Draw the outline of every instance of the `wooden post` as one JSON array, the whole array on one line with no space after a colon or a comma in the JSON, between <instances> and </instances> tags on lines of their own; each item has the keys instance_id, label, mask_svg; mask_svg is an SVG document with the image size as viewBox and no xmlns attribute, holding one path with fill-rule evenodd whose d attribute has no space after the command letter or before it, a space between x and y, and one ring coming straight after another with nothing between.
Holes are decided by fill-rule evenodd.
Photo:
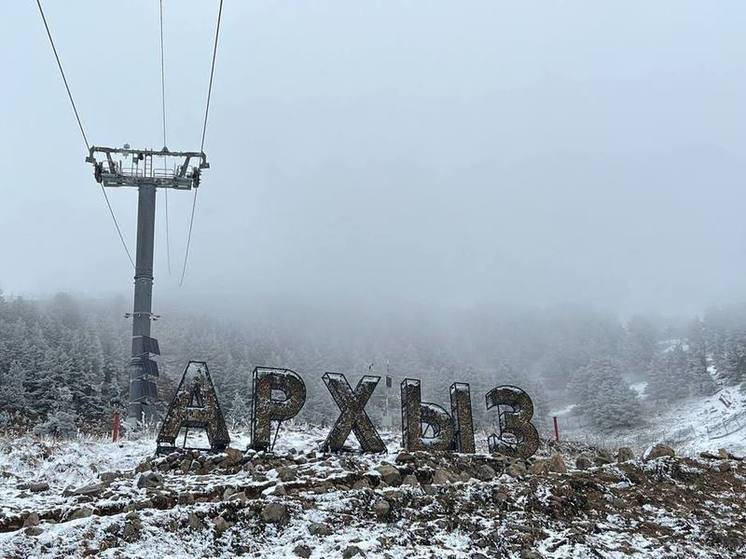
<instances>
[{"instance_id":1,"label":"wooden post","mask_svg":"<svg viewBox=\"0 0 746 559\"><path fill-rule=\"evenodd\" d=\"M120 411L114 411L113 415L112 442L117 442L119 438L120 432Z\"/></svg>"},{"instance_id":2,"label":"wooden post","mask_svg":"<svg viewBox=\"0 0 746 559\"><path fill-rule=\"evenodd\" d=\"M554 429L555 441L559 441L559 435L558 420L557 416L553 416L553 423Z\"/></svg>"}]
</instances>

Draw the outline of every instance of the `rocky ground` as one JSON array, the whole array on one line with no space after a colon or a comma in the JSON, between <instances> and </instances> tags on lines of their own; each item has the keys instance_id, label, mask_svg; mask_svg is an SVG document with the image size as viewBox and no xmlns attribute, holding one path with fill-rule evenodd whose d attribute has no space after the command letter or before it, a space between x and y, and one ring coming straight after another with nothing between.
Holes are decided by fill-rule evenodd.
<instances>
[{"instance_id":1,"label":"rocky ground","mask_svg":"<svg viewBox=\"0 0 746 559\"><path fill-rule=\"evenodd\" d=\"M670 448L659 446L640 458L627 448L612 454L579 445L544 443L539 454L526 462L499 455L452 455L398 452L394 438L388 439L390 451L384 455L324 454L316 451L319 433L297 434L294 441L272 454L232 449L216 456L194 451L154 458L150 441L127 442L100 457L83 442L74 446L31 439L5 440L0 447L0 482L0 557L104 557L436 557L494 558L590 557L746 557L746 462L726 451L694 457L676 457ZM88 471L69 472L75 453L89 457Z\"/></svg>"}]
</instances>

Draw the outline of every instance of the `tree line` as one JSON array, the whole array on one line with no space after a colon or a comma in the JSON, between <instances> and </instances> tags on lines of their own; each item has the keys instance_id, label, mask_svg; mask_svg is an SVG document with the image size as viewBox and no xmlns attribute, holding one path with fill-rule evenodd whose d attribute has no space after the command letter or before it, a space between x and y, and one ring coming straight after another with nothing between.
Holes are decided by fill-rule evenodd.
<instances>
[{"instance_id":1,"label":"tree line","mask_svg":"<svg viewBox=\"0 0 746 559\"><path fill-rule=\"evenodd\" d=\"M746 305L711 308L703 316L684 321L638 316L623 321L613 314L576 306L530 309L489 307L447 312L416 308L389 310L348 310L267 306L246 317L220 318L177 308L169 309L152 328L161 345L159 392L164 404L170 400L188 359L206 360L227 418L241 424L250 416L251 372L256 365L291 368L314 382L307 382L307 402L298 420L324 425L334 420L337 411L320 378L325 371L344 372L353 385L360 374L390 375L393 379L390 402L392 415L398 419L398 383L407 376L423 380L423 399L447 406L449 385L456 380L471 383L475 421L483 426L492 421L478 396L501 384L514 384L526 389L535 401L537 426L544 427L551 410L570 404L596 429L607 430L639 424L656 404L714 393L720 385L735 385L746 381ZM63 435L77 430L108 431L113 411L127 401L130 324L123 317L128 302L122 298L97 300L61 293L47 299L31 300L0 295L0 426L34 428L39 432ZM382 381L367 408L375 422L383 413L386 391Z\"/></svg>"}]
</instances>

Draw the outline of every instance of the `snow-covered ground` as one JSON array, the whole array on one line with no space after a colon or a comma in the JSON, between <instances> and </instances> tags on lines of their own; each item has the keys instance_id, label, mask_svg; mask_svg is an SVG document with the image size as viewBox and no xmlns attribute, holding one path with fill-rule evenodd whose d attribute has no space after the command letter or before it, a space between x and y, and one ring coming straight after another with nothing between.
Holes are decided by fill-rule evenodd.
<instances>
[{"instance_id":1,"label":"snow-covered ground","mask_svg":"<svg viewBox=\"0 0 746 559\"><path fill-rule=\"evenodd\" d=\"M746 393L737 387L727 387L708 397L690 398L658 410L658 413L641 422L639 428L603 434L594 432L571 415L572 406L558 412L562 437L571 440L575 440L607 448L630 446L641 452L645 447L658 443L665 443L675 448L680 455L695 456L702 452L715 452L722 447L739 456L746 455ZM640 384L633 387L639 394L644 395L644 386Z\"/></svg>"},{"instance_id":2,"label":"snow-covered ground","mask_svg":"<svg viewBox=\"0 0 746 559\"><path fill-rule=\"evenodd\" d=\"M737 539L743 535L735 518L743 513L744 465L728 460L613 463L551 474L539 468L532 472L550 454L559 451L571 469L578 451L593 457L594 450L546 444L532 463L482 455L420 455L402 459L399 433L382 434L389 451L382 455L324 455L317 451L327 431L304 425L282 430L274 455L240 454L237 465L201 471L179 466L184 455L152 460L155 445L152 436L116 443L91 437L60 443L28 436L0 439L0 557L12 559L98 556L110 558L246 557L331 559L341 557L436 558L505 558L737 557L746 547ZM270 504L281 506L286 516L282 523L264 519L264 508ZM243 450L249 441L246 432L233 432L231 447ZM390 484L382 482L386 463L400 479ZM152 486L139 484L152 470L160 472ZM495 469L484 478L480 473L487 462ZM391 511L374 512L383 501ZM700 502L705 508L690 509L689 502ZM449 479L437 481L435 473L440 472Z\"/></svg>"}]
</instances>

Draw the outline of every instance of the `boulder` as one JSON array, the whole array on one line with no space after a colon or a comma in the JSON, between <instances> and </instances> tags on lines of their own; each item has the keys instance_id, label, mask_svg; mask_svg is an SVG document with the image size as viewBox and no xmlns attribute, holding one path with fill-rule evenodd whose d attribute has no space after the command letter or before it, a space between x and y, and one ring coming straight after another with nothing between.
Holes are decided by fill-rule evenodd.
<instances>
[{"instance_id":1,"label":"boulder","mask_svg":"<svg viewBox=\"0 0 746 559\"><path fill-rule=\"evenodd\" d=\"M527 473L527 469L524 463L520 460L514 460L507 469L508 474L513 477L519 477L524 475Z\"/></svg>"},{"instance_id":2,"label":"boulder","mask_svg":"<svg viewBox=\"0 0 746 559\"><path fill-rule=\"evenodd\" d=\"M415 487L419 486L419 483L415 475L410 474L405 477L402 482L402 485L408 486Z\"/></svg>"},{"instance_id":3,"label":"boulder","mask_svg":"<svg viewBox=\"0 0 746 559\"><path fill-rule=\"evenodd\" d=\"M342 559L350 559L355 556L362 555L362 551L356 546L350 544L342 553Z\"/></svg>"},{"instance_id":4,"label":"boulder","mask_svg":"<svg viewBox=\"0 0 746 559\"><path fill-rule=\"evenodd\" d=\"M496 472L492 467L486 464L482 464L477 468L476 475L477 479L484 481L489 481L495 478Z\"/></svg>"},{"instance_id":5,"label":"boulder","mask_svg":"<svg viewBox=\"0 0 746 559\"><path fill-rule=\"evenodd\" d=\"M195 513L191 512L188 518L188 524L190 529L194 531L201 530L204 526L201 520Z\"/></svg>"},{"instance_id":6,"label":"boulder","mask_svg":"<svg viewBox=\"0 0 746 559\"><path fill-rule=\"evenodd\" d=\"M377 518L381 518L385 517L389 513L391 509L390 503L384 499L380 499L373 505L373 511Z\"/></svg>"},{"instance_id":7,"label":"boulder","mask_svg":"<svg viewBox=\"0 0 746 559\"><path fill-rule=\"evenodd\" d=\"M125 523L122 538L128 542L133 542L138 539L142 528L142 523L137 512L132 511L127 514L125 518Z\"/></svg>"},{"instance_id":8,"label":"boulder","mask_svg":"<svg viewBox=\"0 0 746 559\"><path fill-rule=\"evenodd\" d=\"M92 484L86 485L72 491L72 495L81 496L98 496L107 486L103 483L96 483Z\"/></svg>"},{"instance_id":9,"label":"boulder","mask_svg":"<svg viewBox=\"0 0 746 559\"><path fill-rule=\"evenodd\" d=\"M567 469L564 460L560 454L553 454L548 461L549 472L560 473L566 473Z\"/></svg>"},{"instance_id":10,"label":"boulder","mask_svg":"<svg viewBox=\"0 0 746 559\"><path fill-rule=\"evenodd\" d=\"M262 520L267 523L282 525L286 524L289 520L289 514L286 506L279 503L268 503L262 508L261 515Z\"/></svg>"},{"instance_id":11,"label":"boulder","mask_svg":"<svg viewBox=\"0 0 746 559\"><path fill-rule=\"evenodd\" d=\"M384 463L376 468L384 482L391 486L395 485L399 485L401 482L401 475L398 469L393 465Z\"/></svg>"},{"instance_id":12,"label":"boulder","mask_svg":"<svg viewBox=\"0 0 746 559\"><path fill-rule=\"evenodd\" d=\"M675 451L669 446L662 444L656 444L646 450L643 454L642 458L646 461L655 459L663 457L675 457Z\"/></svg>"},{"instance_id":13,"label":"boulder","mask_svg":"<svg viewBox=\"0 0 746 559\"><path fill-rule=\"evenodd\" d=\"M530 465L529 470L531 474L536 475L544 475L549 473L549 464L547 460L537 459Z\"/></svg>"},{"instance_id":14,"label":"boulder","mask_svg":"<svg viewBox=\"0 0 746 559\"><path fill-rule=\"evenodd\" d=\"M230 524L222 516L218 516L212 520L215 530L216 534L221 535L230 528Z\"/></svg>"},{"instance_id":15,"label":"boulder","mask_svg":"<svg viewBox=\"0 0 746 559\"><path fill-rule=\"evenodd\" d=\"M306 559L310 557L312 552L311 548L307 545L303 544L299 544L293 549L293 553L297 556Z\"/></svg>"},{"instance_id":16,"label":"boulder","mask_svg":"<svg viewBox=\"0 0 746 559\"><path fill-rule=\"evenodd\" d=\"M226 455L227 455L226 459L225 459L228 465L235 465L240 463L244 456L244 455L240 450L230 447L225 450Z\"/></svg>"},{"instance_id":17,"label":"boulder","mask_svg":"<svg viewBox=\"0 0 746 559\"><path fill-rule=\"evenodd\" d=\"M115 480L120 477L119 472L114 472L108 471L110 472L101 472L99 475L100 482L108 484L111 483Z\"/></svg>"},{"instance_id":18,"label":"boulder","mask_svg":"<svg viewBox=\"0 0 746 559\"><path fill-rule=\"evenodd\" d=\"M50 486L47 482L32 482L28 484L28 490L33 493L43 492L49 490Z\"/></svg>"},{"instance_id":19,"label":"boulder","mask_svg":"<svg viewBox=\"0 0 746 559\"><path fill-rule=\"evenodd\" d=\"M37 526L32 526L34 527L27 527L24 531L24 533L30 536L38 536L42 534L43 533L43 529L41 527Z\"/></svg>"},{"instance_id":20,"label":"boulder","mask_svg":"<svg viewBox=\"0 0 746 559\"><path fill-rule=\"evenodd\" d=\"M617 452L617 462L621 463L624 462L631 461L635 459L634 453L630 447L620 447Z\"/></svg>"},{"instance_id":21,"label":"boulder","mask_svg":"<svg viewBox=\"0 0 746 559\"><path fill-rule=\"evenodd\" d=\"M604 450L599 450L595 456L595 460L596 465L601 466L615 462L610 453Z\"/></svg>"},{"instance_id":22,"label":"boulder","mask_svg":"<svg viewBox=\"0 0 746 559\"><path fill-rule=\"evenodd\" d=\"M398 464L414 462L415 460L414 456L411 454L405 451L403 451L398 454L395 460Z\"/></svg>"},{"instance_id":23,"label":"boulder","mask_svg":"<svg viewBox=\"0 0 746 559\"><path fill-rule=\"evenodd\" d=\"M163 483L163 479L161 475L151 471L140 474L137 483L137 487L141 489L144 488L155 488L161 486Z\"/></svg>"},{"instance_id":24,"label":"boulder","mask_svg":"<svg viewBox=\"0 0 746 559\"><path fill-rule=\"evenodd\" d=\"M35 512L31 512L26 518L23 523L23 528L37 526L40 522L40 516Z\"/></svg>"},{"instance_id":25,"label":"boulder","mask_svg":"<svg viewBox=\"0 0 746 559\"><path fill-rule=\"evenodd\" d=\"M355 490L361 490L368 489L370 488L370 484L365 478L359 480L354 483L352 488Z\"/></svg>"},{"instance_id":26,"label":"boulder","mask_svg":"<svg viewBox=\"0 0 746 559\"><path fill-rule=\"evenodd\" d=\"M317 523L313 522L308 526L308 530L311 535L318 536L330 536L333 532L332 528L328 524L322 523Z\"/></svg>"},{"instance_id":27,"label":"boulder","mask_svg":"<svg viewBox=\"0 0 746 559\"><path fill-rule=\"evenodd\" d=\"M282 482L287 482L295 480L297 476L296 472L294 468L286 467L282 467L277 469L278 477Z\"/></svg>"},{"instance_id":28,"label":"boulder","mask_svg":"<svg viewBox=\"0 0 746 559\"><path fill-rule=\"evenodd\" d=\"M586 470L593 466L593 462L590 457L584 454L580 454L576 459L575 463L576 469L581 470Z\"/></svg>"},{"instance_id":29,"label":"boulder","mask_svg":"<svg viewBox=\"0 0 746 559\"><path fill-rule=\"evenodd\" d=\"M438 485L443 485L449 483L450 479L447 473L444 469L436 469L432 477L432 483Z\"/></svg>"},{"instance_id":30,"label":"boulder","mask_svg":"<svg viewBox=\"0 0 746 559\"><path fill-rule=\"evenodd\" d=\"M75 509L71 512L67 518L67 520L73 520L90 517L93 513L93 509L89 507L81 507Z\"/></svg>"}]
</instances>

